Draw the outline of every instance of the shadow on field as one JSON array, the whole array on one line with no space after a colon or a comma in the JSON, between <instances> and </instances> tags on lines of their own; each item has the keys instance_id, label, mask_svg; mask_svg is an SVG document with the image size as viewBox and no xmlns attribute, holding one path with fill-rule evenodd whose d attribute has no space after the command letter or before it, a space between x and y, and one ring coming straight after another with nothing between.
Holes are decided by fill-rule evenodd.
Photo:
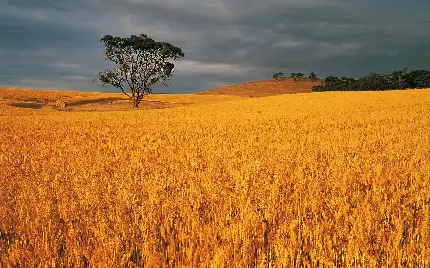
<instances>
[{"instance_id":1,"label":"shadow on field","mask_svg":"<svg viewBox=\"0 0 430 268\"><path fill-rule=\"evenodd\" d=\"M108 98L101 100L100 99L94 100L87 100L68 103L66 107L60 110L67 112L90 112L125 111L145 110L152 109L163 109L177 107L187 105L182 103L173 103L158 101L148 101L146 100L142 101L138 108L135 108L132 101L126 99L116 98Z\"/></svg>"},{"instance_id":2,"label":"shadow on field","mask_svg":"<svg viewBox=\"0 0 430 268\"><path fill-rule=\"evenodd\" d=\"M33 103L13 103L9 105L11 106L21 108L37 109L41 109L43 106L43 104Z\"/></svg>"},{"instance_id":3,"label":"shadow on field","mask_svg":"<svg viewBox=\"0 0 430 268\"><path fill-rule=\"evenodd\" d=\"M147 109L161 109L172 108L182 106L190 105L190 103L172 103L160 101L152 100L146 100L142 101L138 108L135 108L132 101L128 99L119 97L107 97L109 98L90 99L78 100L67 102L65 107L56 107L56 104L53 100L48 103L32 102L21 102L9 103L9 105L14 107L39 110L45 107L52 107L55 111L70 112L87 112L122 111L149 110Z\"/></svg>"},{"instance_id":4,"label":"shadow on field","mask_svg":"<svg viewBox=\"0 0 430 268\"><path fill-rule=\"evenodd\" d=\"M102 98L98 99L82 100L75 101L68 103L67 102L67 106L74 106L90 104L96 104L109 103L114 101L123 100L128 100L124 98L113 97L109 97L111 98Z\"/></svg>"}]
</instances>

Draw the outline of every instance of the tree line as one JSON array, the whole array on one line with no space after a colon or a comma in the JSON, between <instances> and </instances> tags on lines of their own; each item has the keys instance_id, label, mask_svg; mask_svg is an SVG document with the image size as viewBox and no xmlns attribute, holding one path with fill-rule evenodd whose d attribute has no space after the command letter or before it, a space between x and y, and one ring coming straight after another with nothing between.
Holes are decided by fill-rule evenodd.
<instances>
[{"instance_id":1,"label":"tree line","mask_svg":"<svg viewBox=\"0 0 430 268\"><path fill-rule=\"evenodd\" d=\"M303 73L293 73L289 76L294 79L295 82L299 81L297 80L301 80L305 79L305 77ZM273 74L272 78L278 81L279 79L284 78L285 78L283 73L282 72L278 72ZM308 77L308 80L313 81L317 81L318 79L317 75L313 72L311 72Z\"/></svg>"},{"instance_id":2,"label":"tree line","mask_svg":"<svg viewBox=\"0 0 430 268\"><path fill-rule=\"evenodd\" d=\"M370 91L393 90L413 89L420 88L430 88L430 71L424 70L416 70L412 71L406 67L404 69L392 72L391 74L383 74L371 73L358 79L355 79L351 77L341 77L329 76L324 79L322 85L312 86L312 92L337 91Z\"/></svg>"}]
</instances>

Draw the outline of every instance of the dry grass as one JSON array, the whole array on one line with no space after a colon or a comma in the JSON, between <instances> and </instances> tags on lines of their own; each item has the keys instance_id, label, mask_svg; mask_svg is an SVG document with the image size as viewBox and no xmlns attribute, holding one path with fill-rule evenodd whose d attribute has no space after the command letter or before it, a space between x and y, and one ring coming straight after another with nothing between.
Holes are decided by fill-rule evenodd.
<instances>
[{"instance_id":1,"label":"dry grass","mask_svg":"<svg viewBox=\"0 0 430 268\"><path fill-rule=\"evenodd\" d=\"M40 103L46 100L53 102L59 99L69 102L84 100L88 100L104 98L111 98L126 99L125 95L118 93L103 93L89 92L67 91L45 90L22 89L18 88L0 88L0 97L5 101L9 100L12 101L20 101L35 102Z\"/></svg>"},{"instance_id":2,"label":"dry grass","mask_svg":"<svg viewBox=\"0 0 430 268\"><path fill-rule=\"evenodd\" d=\"M153 94L148 97L148 101L159 101L171 103L175 103L198 104L210 104L227 102L248 99L248 96L220 95L211 95L189 94Z\"/></svg>"},{"instance_id":3,"label":"dry grass","mask_svg":"<svg viewBox=\"0 0 430 268\"><path fill-rule=\"evenodd\" d=\"M38 90L11 88L0 88L0 105L10 107L3 107L0 111L0 115L9 115L13 114L18 115L42 114L52 110L76 112L91 112L122 111L133 110L135 109L128 97L121 93L109 93L66 91L44 90ZM301 81L295 82L290 79L282 79L278 81L272 80L250 82L222 88L209 90L192 94L153 94L147 97L140 106L140 110L170 108L182 106L201 104L210 104L241 100L252 97L263 97L283 94L304 93L310 93L313 85L319 84L319 82ZM63 108L56 107L56 102L59 100L66 102L67 106Z\"/></svg>"},{"instance_id":4,"label":"dry grass","mask_svg":"<svg viewBox=\"0 0 430 268\"><path fill-rule=\"evenodd\" d=\"M284 94L307 93L312 93L312 86L320 84L322 82L314 82L306 80L299 81L295 82L291 79L280 79L279 81L273 80L268 80L249 82L237 85L229 86L221 88L208 90L201 92L196 94L211 95L231 95L247 97L262 97L278 95Z\"/></svg>"},{"instance_id":5,"label":"dry grass","mask_svg":"<svg viewBox=\"0 0 430 268\"><path fill-rule=\"evenodd\" d=\"M121 93L105 93L83 92L45 90L27 90L11 88L2 88L0 91L0 106L4 106L0 111L0 115L23 115L44 114L52 110L74 112L96 112L136 110L128 97ZM237 100L246 99L246 97L232 96L224 96L220 95L216 96L189 94L150 94L140 105L139 110L172 108L175 107L202 104L220 103ZM67 104L66 108L56 107L57 100L65 101Z\"/></svg>"},{"instance_id":6,"label":"dry grass","mask_svg":"<svg viewBox=\"0 0 430 268\"><path fill-rule=\"evenodd\" d=\"M174 266L179 267L243 267L249 266L293 267L429 267L430 260L430 89L408 91L298 94L159 110L67 113L50 110L30 116L0 116L0 263L7 267L49 266L142 267ZM0 105L1 110L11 106Z\"/></svg>"}]
</instances>

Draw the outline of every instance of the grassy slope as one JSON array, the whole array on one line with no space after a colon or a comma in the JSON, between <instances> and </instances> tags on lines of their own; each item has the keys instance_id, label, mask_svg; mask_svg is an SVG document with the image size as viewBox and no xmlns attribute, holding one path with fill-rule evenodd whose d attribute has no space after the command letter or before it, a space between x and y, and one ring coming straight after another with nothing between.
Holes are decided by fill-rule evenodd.
<instances>
[{"instance_id":1,"label":"grassy slope","mask_svg":"<svg viewBox=\"0 0 430 268\"><path fill-rule=\"evenodd\" d=\"M266 80L249 82L241 84L229 86L221 88L208 90L201 92L195 94L208 95L231 95L249 97L261 97L277 95L285 94L304 93L311 93L312 86L320 84L320 82L302 81L295 81L291 79L282 79L278 81L274 80Z\"/></svg>"}]
</instances>

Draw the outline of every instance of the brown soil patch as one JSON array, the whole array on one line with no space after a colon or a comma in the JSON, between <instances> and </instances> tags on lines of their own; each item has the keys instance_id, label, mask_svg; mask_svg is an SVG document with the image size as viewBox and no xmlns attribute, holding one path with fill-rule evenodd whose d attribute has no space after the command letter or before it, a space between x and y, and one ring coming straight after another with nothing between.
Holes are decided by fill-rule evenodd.
<instances>
[{"instance_id":1,"label":"brown soil patch","mask_svg":"<svg viewBox=\"0 0 430 268\"><path fill-rule=\"evenodd\" d=\"M319 81L314 82L306 80L296 82L292 79L282 79L278 81L272 80L254 81L236 85L234 85L216 89L202 91L194 94L205 95L231 95L247 97L261 97L279 95L284 94L307 93L312 93L312 86L321 84L321 82Z\"/></svg>"}]
</instances>

